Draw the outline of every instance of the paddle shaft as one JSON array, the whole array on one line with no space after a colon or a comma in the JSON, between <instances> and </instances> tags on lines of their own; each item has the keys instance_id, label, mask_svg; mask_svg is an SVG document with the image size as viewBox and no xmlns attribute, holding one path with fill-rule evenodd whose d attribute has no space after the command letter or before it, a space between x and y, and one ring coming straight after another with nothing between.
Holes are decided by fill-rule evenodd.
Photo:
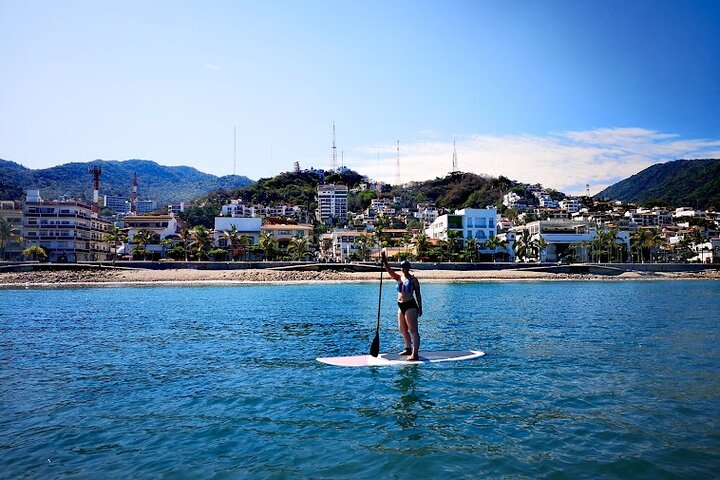
<instances>
[{"instance_id":1,"label":"paddle shaft","mask_svg":"<svg viewBox=\"0 0 720 480\"><path fill-rule=\"evenodd\" d=\"M381 306L382 288L383 272L381 269L380 282L379 296L378 303L378 316L377 321L376 332L375 336L371 345L370 354L371 356L376 357L379 355L380 346L379 345L379 334L380 320Z\"/></svg>"},{"instance_id":2,"label":"paddle shaft","mask_svg":"<svg viewBox=\"0 0 720 480\"><path fill-rule=\"evenodd\" d=\"M380 334L379 333L380 320L381 308L382 287L383 279L383 271L381 271L380 280L379 296L378 305L377 324L376 331L376 335Z\"/></svg>"}]
</instances>

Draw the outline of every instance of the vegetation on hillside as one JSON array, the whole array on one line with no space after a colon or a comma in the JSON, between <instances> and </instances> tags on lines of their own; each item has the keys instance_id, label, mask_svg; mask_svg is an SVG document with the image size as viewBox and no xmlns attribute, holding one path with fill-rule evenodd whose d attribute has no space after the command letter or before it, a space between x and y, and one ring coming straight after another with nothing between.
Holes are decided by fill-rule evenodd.
<instances>
[{"instance_id":1,"label":"vegetation on hillside","mask_svg":"<svg viewBox=\"0 0 720 480\"><path fill-rule=\"evenodd\" d=\"M144 199L152 199L157 201L158 205L166 205L171 202L188 201L205 194L210 190L236 188L251 184L251 180L243 176L231 176L217 177L186 166L171 167L163 166L151 161L144 160L76 162L61 165L46 169L33 170L13 162L0 160L0 199L20 199L26 190L39 189L43 198L56 199L63 195L87 201L92 199L93 180L88 170L92 165L102 168L100 194L129 198L132 191L133 174L137 173L139 184L139 198Z\"/></svg>"},{"instance_id":2,"label":"vegetation on hillside","mask_svg":"<svg viewBox=\"0 0 720 480\"><path fill-rule=\"evenodd\" d=\"M413 182L405 188L396 188L392 192L401 197L405 207L412 207L415 203L434 202L438 207L448 209L471 208L484 208L491 205L499 206L503 196L514 183L502 175L498 178L482 176L471 173L454 172L442 178L421 182Z\"/></svg>"},{"instance_id":3,"label":"vegetation on hillside","mask_svg":"<svg viewBox=\"0 0 720 480\"><path fill-rule=\"evenodd\" d=\"M686 206L703 209L712 208L716 209L720 208L720 159L702 159L698 160L679 160L651 166L642 171L603 190L596 197L637 203L648 206Z\"/></svg>"}]
</instances>

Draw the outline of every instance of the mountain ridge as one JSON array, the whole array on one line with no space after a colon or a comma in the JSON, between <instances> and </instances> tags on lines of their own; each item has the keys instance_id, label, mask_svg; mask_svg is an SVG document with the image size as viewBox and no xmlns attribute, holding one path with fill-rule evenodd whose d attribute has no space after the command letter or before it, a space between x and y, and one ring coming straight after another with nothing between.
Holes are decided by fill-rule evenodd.
<instances>
[{"instance_id":1,"label":"mountain ridge","mask_svg":"<svg viewBox=\"0 0 720 480\"><path fill-rule=\"evenodd\" d=\"M677 207L686 206L702 209L710 207L720 208L720 159L680 159L653 165L599 192L595 197L644 204L651 206L673 206Z\"/></svg>"},{"instance_id":2,"label":"mountain ridge","mask_svg":"<svg viewBox=\"0 0 720 480\"><path fill-rule=\"evenodd\" d=\"M64 195L89 201L92 197L93 178L88 172L89 167L96 166L102 168L100 194L130 198L132 188L133 174L137 173L139 198L156 200L159 206L169 203L192 200L205 194L210 190L238 188L254 183L249 177L235 175L217 176L202 172L193 167L183 166L165 166L150 160L133 159L125 160L97 160L89 162L72 162L44 169L30 169L16 162L0 159L0 199L16 199L18 192L22 195L27 190L39 189L43 198L54 199Z\"/></svg>"}]
</instances>

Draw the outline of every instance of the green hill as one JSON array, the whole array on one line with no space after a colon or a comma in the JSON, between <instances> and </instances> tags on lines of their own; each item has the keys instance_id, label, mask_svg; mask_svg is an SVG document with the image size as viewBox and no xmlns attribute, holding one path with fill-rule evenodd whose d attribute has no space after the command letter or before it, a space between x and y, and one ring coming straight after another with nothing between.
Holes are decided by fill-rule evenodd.
<instances>
[{"instance_id":1,"label":"green hill","mask_svg":"<svg viewBox=\"0 0 720 480\"><path fill-rule=\"evenodd\" d=\"M463 208L484 208L490 205L498 205L504 195L512 186L514 182L502 176L498 178L488 177L470 173L455 172L444 177L422 182L414 182L400 189L393 190L394 194L399 194L402 199L405 207L412 207L415 203L434 202L437 206L451 210Z\"/></svg>"},{"instance_id":2,"label":"green hill","mask_svg":"<svg viewBox=\"0 0 720 480\"><path fill-rule=\"evenodd\" d=\"M712 207L716 209L720 208L720 159L699 159L697 160L678 160L651 166L640 172L607 188L596 195L596 198L605 198L643 204L665 205L677 207L686 206L704 209Z\"/></svg>"},{"instance_id":3,"label":"green hill","mask_svg":"<svg viewBox=\"0 0 720 480\"><path fill-rule=\"evenodd\" d=\"M138 198L156 200L159 205L181 201L188 201L203 195L212 190L238 188L253 183L245 176L227 176L219 177L201 172L194 168L183 166L167 167L148 160L109 161L101 160L84 163L70 163L46 169L33 170L13 162L0 160L0 199L17 199L30 189L39 189L44 199L56 199L63 195L75 198L88 200L92 199L93 178L87 171L92 166L98 166L102 169L100 195L109 195L129 198L132 191L133 174L138 173Z\"/></svg>"}]
</instances>

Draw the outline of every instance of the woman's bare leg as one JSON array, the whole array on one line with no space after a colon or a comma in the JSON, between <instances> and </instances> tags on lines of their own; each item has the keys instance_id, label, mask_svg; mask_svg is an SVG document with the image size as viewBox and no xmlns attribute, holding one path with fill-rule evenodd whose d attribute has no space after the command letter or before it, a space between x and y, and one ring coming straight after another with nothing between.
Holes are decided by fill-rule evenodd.
<instances>
[{"instance_id":1,"label":"woman's bare leg","mask_svg":"<svg viewBox=\"0 0 720 480\"><path fill-rule=\"evenodd\" d=\"M405 326L407 333L411 340L412 346L412 352L410 356L408 356L407 360L419 360L420 334L419 336L417 310L418 309L412 308L405 312L404 319Z\"/></svg>"},{"instance_id":2,"label":"woman's bare leg","mask_svg":"<svg viewBox=\"0 0 720 480\"><path fill-rule=\"evenodd\" d=\"M407 323L405 319L405 315L398 309L398 327L401 334L403 338L406 350L411 349L411 337L408 331Z\"/></svg>"}]
</instances>

